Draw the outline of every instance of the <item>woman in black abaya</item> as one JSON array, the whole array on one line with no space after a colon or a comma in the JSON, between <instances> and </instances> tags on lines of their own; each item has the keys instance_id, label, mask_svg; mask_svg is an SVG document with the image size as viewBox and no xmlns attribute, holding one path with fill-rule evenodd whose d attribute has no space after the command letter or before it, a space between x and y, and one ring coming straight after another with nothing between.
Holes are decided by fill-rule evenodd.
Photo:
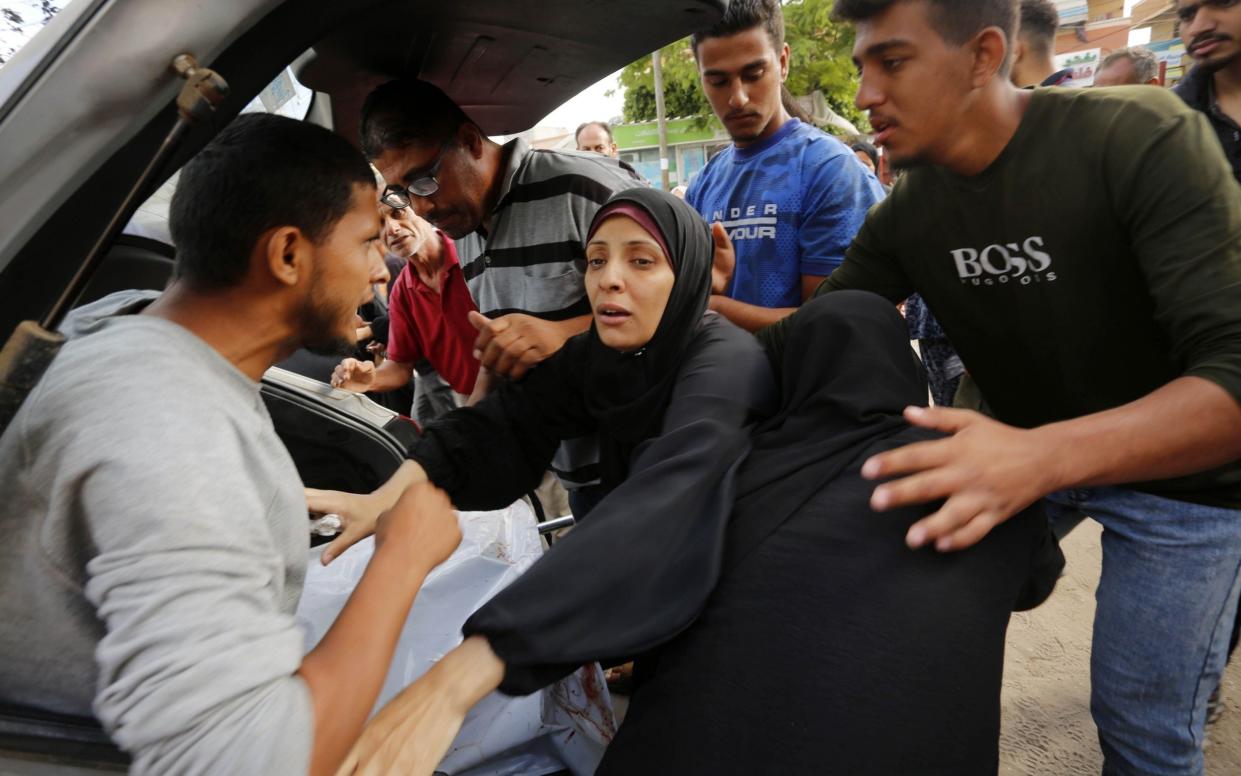
<instances>
[{"instance_id":1,"label":"woman in black abaya","mask_svg":"<svg viewBox=\"0 0 1241 776\"><path fill-rule=\"evenodd\" d=\"M928 509L872 513L867 503L873 486L857 473L867 456L933 435L905 424L902 408L923 402L927 390L896 311L878 296L844 291L813 302L788 337L779 413L756 429L755 422L777 406L769 368L750 337L706 310L712 245L705 223L683 203L654 190L636 190L615 196L596 218L587 255L593 271L617 257L622 241L601 247L610 220L640 223L677 275L654 337L637 349L608 347L604 303L592 292L596 326L528 376L472 410L459 410L432 428L412 456L462 509L506 506L538 478L559 439L599 430L606 496L585 522L465 623L466 641L384 709L369 726L342 772L431 772L471 705L496 687L509 694L530 693L589 661L640 655L628 717L599 770L603 773L986 773L995 771L1000 669L1007 620L1030 576L1046 522L1036 513L1017 515L969 551L946 555L906 549L903 532Z\"/></svg>"},{"instance_id":2,"label":"woman in black abaya","mask_svg":"<svg viewBox=\"0 0 1241 776\"><path fill-rule=\"evenodd\" d=\"M752 450L739 475L737 503L728 528L726 556L720 582L692 627L643 662L625 720L598 774L674 773L905 774L960 776L995 773L998 767L999 706L1005 634L1011 610L1034 607L1047 597L1063 563L1040 509L1029 509L995 528L979 545L950 554L908 549L903 538L911 525L934 509L925 506L875 514L868 503L876 483L861 478L860 467L872 455L939 435L908 426L900 414L906 406L925 403L926 381L908 345L903 322L890 303L872 294L848 291L830 294L803 307L785 343L782 411L756 431Z\"/></svg>"}]
</instances>

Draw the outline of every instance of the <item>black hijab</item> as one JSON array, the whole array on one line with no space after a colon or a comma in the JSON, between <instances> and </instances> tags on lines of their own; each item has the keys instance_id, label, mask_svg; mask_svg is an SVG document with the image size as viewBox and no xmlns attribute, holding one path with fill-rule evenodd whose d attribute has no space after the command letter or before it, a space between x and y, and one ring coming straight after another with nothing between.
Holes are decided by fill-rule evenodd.
<instances>
[{"instance_id":1,"label":"black hijab","mask_svg":"<svg viewBox=\"0 0 1241 776\"><path fill-rule=\"evenodd\" d=\"M927 381L922 367L910 346L904 321L889 301L866 291L838 291L812 300L800 309L788 334L783 355L781 411L755 431L752 450L739 476L736 503L724 565L726 574L830 483L859 468L868 456L907 444L943 438L943 434L910 426L903 416L904 407L927 404ZM1051 593L1065 560L1048 528L1039 503L1010 520L1005 532L1024 522L1030 525L1031 572L1014 608L1022 610L1038 605ZM850 487L860 489L858 499L864 503L875 484L859 481Z\"/></svg>"},{"instance_id":2,"label":"black hijab","mask_svg":"<svg viewBox=\"0 0 1241 776\"><path fill-rule=\"evenodd\" d=\"M659 229L676 277L665 309L652 339L637 351L622 353L602 343L594 326L577 342L584 365L582 388L589 413L598 420L604 483L612 486L624 479L632 452L639 443L658 434L683 355L696 333L709 301L713 250L710 228L694 209L682 200L654 188L636 188L616 193L599 209L589 232L594 232L618 202L637 206L648 214Z\"/></svg>"},{"instance_id":3,"label":"black hijab","mask_svg":"<svg viewBox=\"0 0 1241 776\"><path fill-rule=\"evenodd\" d=\"M930 439L937 435L911 429L901 413L907 405L926 405L927 389L925 374L909 344L904 321L891 303L866 291L840 291L811 300L799 310L788 333L783 357L781 411L756 430L752 452L739 478L737 507L725 567L737 562L848 467L861 465L859 459L885 438L899 434Z\"/></svg>"}]
</instances>

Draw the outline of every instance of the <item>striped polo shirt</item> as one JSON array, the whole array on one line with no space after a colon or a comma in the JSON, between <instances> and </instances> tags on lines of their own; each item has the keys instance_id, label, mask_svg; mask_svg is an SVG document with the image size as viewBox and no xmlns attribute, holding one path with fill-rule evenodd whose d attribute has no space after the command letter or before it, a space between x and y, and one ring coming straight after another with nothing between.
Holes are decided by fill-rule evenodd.
<instances>
[{"instance_id":1,"label":"striped polo shirt","mask_svg":"<svg viewBox=\"0 0 1241 776\"><path fill-rule=\"evenodd\" d=\"M628 164L595 153L533 149L520 137L505 144L502 187L491 215L490 231L481 229L455 242L463 273L479 311L491 318L517 312L557 321L592 313L585 291L585 241L592 219L602 204L615 192L647 185ZM551 467L566 488L573 489L595 484L599 481L597 441L593 438L564 441L557 453Z\"/></svg>"},{"instance_id":2,"label":"striped polo shirt","mask_svg":"<svg viewBox=\"0 0 1241 776\"><path fill-rule=\"evenodd\" d=\"M549 320L563 320L591 313L584 286L585 258L584 241L596 211L614 192L645 185L629 165L590 152L535 150L519 138L505 144L502 187L492 213L489 233L481 230L457 242L464 276L480 312L491 317L512 313L525 313Z\"/></svg>"}]
</instances>

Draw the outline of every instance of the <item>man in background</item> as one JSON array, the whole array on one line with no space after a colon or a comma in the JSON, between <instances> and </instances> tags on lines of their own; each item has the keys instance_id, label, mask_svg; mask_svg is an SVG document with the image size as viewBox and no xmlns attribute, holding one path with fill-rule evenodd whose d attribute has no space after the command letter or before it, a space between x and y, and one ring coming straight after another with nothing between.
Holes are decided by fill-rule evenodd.
<instances>
[{"instance_id":1,"label":"man in background","mask_svg":"<svg viewBox=\"0 0 1241 776\"><path fill-rule=\"evenodd\" d=\"M718 243L725 230L736 252L735 272L727 289L712 296L710 307L750 332L786 317L813 293L821 281L837 267L869 208L884 197L881 185L844 144L811 125L790 116L782 98L790 57L779 0L733 0L720 23L694 33L691 40L705 95L734 143L716 155L692 181L685 200L713 225Z\"/></svg>"},{"instance_id":2,"label":"man in background","mask_svg":"<svg viewBox=\"0 0 1241 776\"><path fill-rule=\"evenodd\" d=\"M1053 60L1055 40L1059 24L1059 13L1052 0L1021 0L1018 31L1013 50L1010 77L1013 84L1021 88L1059 86L1072 79L1072 70L1068 68L1056 70Z\"/></svg>"},{"instance_id":3,"label":"man in background","mask_svg":"<svg viewBox=\"0 0 1241 776\"><path fill-rule=\"evenodd\" d=\"M1187 104L1206 115L1221 142L1235 178L1241 183L1241 4L1233 0L1178 0L1177 7L1182 39L1190 56L1194 58L1197 66L1173 89Z\"/></svg>"},{"instance_id":4,"label":"man in background","mask_svg":"<svg viewBox=\"0 0 1241 776\"><path fill-rule=\"evenodd\" d=\"M361 392L386 392L408 385L416 366L425 361L429 371L419 374L414 404L414 419L425 425L453 407L462 405L473 391L480 365L472 352L477 332L468 317L476 308L469 293L452 240L414 213L411 207L393 208L381 202L379 208L384 220L383 240L389 252L406 260L390 294L387 357L377 368L372 361L347 358L336 367L331 382L334 387ZM445 383L454 395L447 401L435 401Z\"/></svg>"},{"instance_id":5,"label":"man in background","mask_svg":"<svg viewBox=\"0 0 1241 776\"><path fill-rule=\"evenodd\" d=\"M1097 87L1146 84L1159 86L1159 63L1154 53L1143 47L1132 47L1117 50L1110 53L1104 58L1096 70L1093 85Z\"/></svg>"},{"instance_id":6,"label":"man in background","mask_svg":"<svg viewBox=\"0 0 1241 776\"><path fill-rule=\"evenodd\" d=\"M618 155L618 148L614 140L611 128L606 122L594 121L581 124L576 130L575 135L577 150L597 153L615 159Z\"/></svg>"}]
</instances>

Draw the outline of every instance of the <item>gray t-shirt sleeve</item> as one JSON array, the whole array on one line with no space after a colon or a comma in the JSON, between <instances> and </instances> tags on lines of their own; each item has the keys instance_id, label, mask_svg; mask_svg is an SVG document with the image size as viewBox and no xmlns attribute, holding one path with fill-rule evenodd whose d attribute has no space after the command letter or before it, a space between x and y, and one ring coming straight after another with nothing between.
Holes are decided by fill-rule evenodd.
<instances>
[{"instance_id":1,"label":"gray t-shirt sleeve","mask_svg":"<svg viewBox=\"0 0 1241 776\"><path fill-rule=\"evenodd\" d=\"M263 475L250 430L238 422L195 424L192 410L165 396L167 407L152 408L142 433L129 421L116 425L115 447L84 472L77 492L96 550L87 566L86 595L108 631L95 652L100 677L93 709L111 736L134 757L134 774L305 774L308 769L313 730L313 708L307 686L296 674L303 656L303 636L281 600L287 583L284 558L271 532L268 512L279 507L278 486Z\"/></svg>"}]
</instances>

